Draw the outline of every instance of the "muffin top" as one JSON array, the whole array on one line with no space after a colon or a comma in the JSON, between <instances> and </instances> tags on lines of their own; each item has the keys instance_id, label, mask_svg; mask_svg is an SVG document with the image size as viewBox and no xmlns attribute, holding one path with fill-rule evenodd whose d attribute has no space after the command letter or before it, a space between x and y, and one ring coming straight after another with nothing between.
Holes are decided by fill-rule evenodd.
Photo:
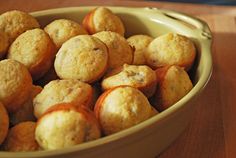
<instances>
[{"instance_id":1,"label":"muffin top","mask_svg":"<svg viewBox=\"0 0 236 158\"><path fill-rule=\"evenodd\" d=\"M27 30L40 27L39 24L36 19L29 14L22 11L14 10L3 13L3 14L0 15L0 30L2 30L8 34L10 43L12 43L19 35Z\"/></svg>"},{"instance_id":2,"label":"muffin top","mask_svg":"<svg viewBox=\"0 0 236 158\"><path fill-rule=\"evenodd\" d=\"M86 82L91 83L99 79L105 72L107 68L108 58L108 51L106 45L97 38L89 35L79 35L77 36L72 38L65 42L59 50L56 56L55 62L54 64L55 70L58 76L63 79L78 79L78 80Z\"/></svg>"},{"instance_id":3,"label":"muffin top","mask_svg":"<svg viewBox=\"0 0 236 158\"><path fill-rule=\"evenodd\" d=\"M13 112L17 110L28 98L30 94L32 87L32 80L31 76L26 67L22 64L14 60L10 59L6 59L1 61L0 62L0 100L4 105L8 111L9 112Z\"/></svg>"},{"instance_id":4,"label":"muffin top","mask_svg":"<svg viewBox=\"0 0 236 158\"><path fill-rule=\"evenodd\" d=\"M145 65L140 66L124 64L122 68L119 68L115 69L106 75L109 77L105 77L102 82L101 84L103 89L109 89L116 86L123 85L127 85L132 86L136 88L144 87L154 82L156 82L156 73L152 69Z\"/></svg>"},{"instance_id":5,"label":"muffin top","mask_svg":"<svg viewBox=\"0 0 236 158\"><path fill-rule=\"evenodd\" d=\"M58 19L53 21L44 28L45 32L47 32L55 44L57 49L59 49L65 41L66 41L72 37L76 36L77 35L87 34L87 31L76 22L68 19Z\"/></svg>"},{"instance_id":6,"label":"muffin top","mask_svg":"<svg viewBox=\"0 0 236 158\"><path fill-rule=\"evenodd\" d=\"M37 141L43 149L58 149L66 147L71 146L96 139L101 136L100 129L99 125L93 113L86 108L82 106L77 107L72 104L62 103L64 104L59 104L55 106L50 109L38 120L36 129L35 133Z\"/></svg>"},{"instance_id":7,"label":"muffin top","mask_svg":"<svg viewBox=\"0 0 236 158\"><path fill-rule=\"evenodd\" d=\"M96 103L95 108L95 113L101 125L103 131L105 135L109 135L130 127L139 123L147 119L153 115L153 111L151 106L148 100L144 95L144 94L137 89L129 86L120 86L109 90L103 93L99 98Z\"/></svg>"},{"instance_id":8,"label":"muffin top","mask_svg":"<svg viewBox=\"0 0 236 158\"><path fill-rule=\"evenodd\" d=\"M146 60L149 65L154 68L157 68L170 65L178 65L185 68L186 70L190 69L194 61L196 53L195 47L192 41L188 38L182 35L177 34L173 33L169 33L158 37L151 42L148 47L146 52L145 53Z\"/></svg>"},{"instance_id":9,"label":"muffin top","mask_svg":"<svg viewBox=\"0 0 236 158\"><path fill-rule=\"evenodd\" d=\"M80 105L81 104L89 106L89 104L92 98L92 88L89 84L73 79L69 79L67 80L54 80L48 83L39 94L35 97L33 101L34 109L34 113L37 118L38 118L48 109L56 104L61 103L72 103L76 105Z\"/></svg>"},{"instance_id":10,"label":"muffin top","mask_svg":"<svg viewBox=\"0 0 236 158\"><path fill-rule=\"evenodd\" d=\"M43 76L49 69L52 63L52 61L55 55L55 50L54 45L47 33L42 30L37 28L38 29L29 30L23 33L19 36L16 39L12 44L9 49L9 52L7 58L16 60L22 63L27 67L31 74L34 80L35 80ZM44 69L42 68L45 67Z\"/></svg>"},{"instance_id":11,"label":"muffin top","mask_svg":"<svg viewBox=\"0 0 236 158\"><path fill-rule=\"evenodd\" d=\"M8 35L4 32L1 30L0 31L0 60L4 57L7 52L8 46L9 46Z\"/></svg>"},{"instance_id":12,"label":"muffin top","mask_svg":"<svg viewBox=\"0 0 236 158\"><path fill-rule=\"evenodd\" d=\"M9 151L19 152L20 151L34 151L39 150L39 146L35 139L35 130L36 124L35 122L27 121L28 122L23 122L16 125L10 129L7 137L6 140L3 145L4 150Z\"/></svg>"},{"instance_id":13,"label":"muffin top","mask_svg":"<svg viewBox=\"0 0 236 158\"><path fill-rule=\"evenodd\" d=\"M107 45L109 52L109 68L112 69L121 66L126 63L130 65L133 61L133 51L124 37L115 32L107 31L101 31L103 32L99 32L93 35L94 36L98 38Z\"/></svg>"},{"instance_id":14,"label":"muffin top","mask_svg":"<svg viewBox=\"0 0 236 158\"><path fill-rule=\"evenodd\" d=\"M109 9L104 7L99 7L89 12L91 13L87 14L83 21L83 26L87 29L90 34L92 34L103 31L109 31L116 32L122 36L124 36L125 30L124 25L120 18L116 15Z\"/></svg>"},{"instance_id":15,"label":"muffin top","mask_svg":"<svg viewBox=\"0 0 236 158\"><path fill-rule=\"evenodd\" d=\"M146 49L150 43L153 39L153 38L147 35L134 35L130 37L127 40L129 44L133 47L134 47L135 51L134 52L134 59L133 64L136 65L145 65L146 63L145 54L144 56Z\"/></svg>"},{"instance_id":16,"label":"muffin top","mask_svg":"<svg viewBox=\"0 0 236 158\"><path fill-rule=\"evenodd\" d=\"M9 117L7 112L5 108L1 102L0 103L0 146L6 137L8 132L9 124Z\"/></svg>"}]
</instances>

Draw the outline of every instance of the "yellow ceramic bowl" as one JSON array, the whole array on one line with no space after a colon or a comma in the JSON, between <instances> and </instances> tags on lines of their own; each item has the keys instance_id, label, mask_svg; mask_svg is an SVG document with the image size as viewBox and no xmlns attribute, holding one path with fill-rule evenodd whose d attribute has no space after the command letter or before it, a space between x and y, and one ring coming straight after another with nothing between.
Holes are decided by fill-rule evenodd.
<instances>
[{"instance_id":1,"label":"yellow ceramic bowl","mask_svg":"<svg viewBox=\"0 0 236 158\"><path fill-rule=\"evenodd\" d=\"M100 139L71 147L58 150L19 153L7 152L0 152L0 158L18 158L37 157L76 158L91 158L95 157L104 158L119 158L123 157L132 158L147 158L156 156L175 140L187 126L195 109L194 103L196 96L198 96L205 86L210 78L212 69L211 48L211 34L207 24L195 18L182 14L170 11L157 9L158 8L138 8L116 7L108 7L115 13L119 15L125 24L127 34L126 35L127 37L133 34L145 33L154 37L169 32L176 32L188 36L195 42L198 52L197 60L193 72L194 87L190 92L173 106L161 113L135 126L112 135L104 137ZM72 8L64 8L41 11L32 13L32 15L38 19L42 26L44 26L55 19L62 18L68 18L80 22L87 13L95 7L74 7Z\"/></svg>"}]
</instances>

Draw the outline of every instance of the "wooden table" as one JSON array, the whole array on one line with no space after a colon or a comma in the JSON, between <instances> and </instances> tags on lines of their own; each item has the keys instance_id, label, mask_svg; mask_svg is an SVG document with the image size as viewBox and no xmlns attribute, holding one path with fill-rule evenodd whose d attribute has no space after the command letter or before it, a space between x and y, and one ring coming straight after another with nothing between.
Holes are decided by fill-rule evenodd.
<instances>
[{"instance_id":1,"label":"wooden table","mask_svg":"<svg viewBox=\"0 0 236 158\"><path fill-rule=\"evenodd\" d=\"M33 0L10 0L4 1L0 0L0 13L8 10L17 9L27 11L33 11L51 8L72 6L95 5L111 5L134 6L142 7L147 6L169 9L184 12L198 17L206 21L209 25L213 33L214 40L212 50L214 67L212 77L201 98L197 103L197 109L190 126L170 147L157 157L162 158L236 158L236 107L235 103L236 95L236 28L236 7L225 7L201 5L183 4L176 3L156 2L113 1L96 1L74 0Z\"/></svg>"}]
</instances>

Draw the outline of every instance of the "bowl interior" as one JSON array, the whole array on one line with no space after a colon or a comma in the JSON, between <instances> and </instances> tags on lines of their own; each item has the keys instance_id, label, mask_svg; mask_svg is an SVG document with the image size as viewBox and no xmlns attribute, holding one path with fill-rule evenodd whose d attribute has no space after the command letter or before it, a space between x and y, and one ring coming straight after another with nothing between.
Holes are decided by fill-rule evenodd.
<instances>
[{"instance_id":1,"label":"bowl interior","mask_svg":"<svg viewBox=\"0 0 236 158\"><path fill-rule=\"evenodd\" d=\"M147 34L154 37L170 32L174 32L182 34L187 36L193 40L197 48L198 54L193 70L190 73L192 74L191 77L194 82L194 88L183 98L175 104L175 105L156 116L135 126L128 129L106 137L90 142L81 144L73 147L60 150L52 151L45 151L22 153L12 153L0 152L0 157L42 157L48 155L57 155L76 151L80 151L101 145L132 135L132 134L150 126L170 116L175 112L180 109L190 100L195 96L203 89L207 82L211 74L211 56L210 51L211 39L203 38L202 33L203 29L197 27L190 23L185 23L180 19L173 18L166 16L162 10L146 8L137 8L115 7L108 7L121 18L125 25L126 31L125 37L128 37L135 34ZM78 22L81 24L84 17L88 12L96 7L83 7L63 8L41 11L32 13L33 16L35 16L41 25L42 28L48 24L52 21L56 19L64 18L73 20Z\"/></svg>"}]
</instances>

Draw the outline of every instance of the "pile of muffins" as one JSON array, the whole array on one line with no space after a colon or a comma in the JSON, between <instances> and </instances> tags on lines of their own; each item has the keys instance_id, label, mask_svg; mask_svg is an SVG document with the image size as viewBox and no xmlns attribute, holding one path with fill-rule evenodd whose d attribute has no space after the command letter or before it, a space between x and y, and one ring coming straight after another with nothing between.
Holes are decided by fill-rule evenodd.
<instances>
[{"instance_id":1,"label":"pile of muffins","mask_svg":"<svg viewBox=\"0 0 236 158\"><path fill-rule=\"evenodd\" d=\"M121 18L105 7L98 7L88 13L84 18L81 24L69 19L56 19L42 29L36 19L27 13L15 10L6 12L0 15L0 149L6 151L32 151L64 148L116 133L140 123L170 107L190 91L193 86L188 74L195 60L196 50L192 41L185 36L173 33L169 33L156 37L141 34L125 38L125 28Z\"/></svg>"}]
</instances>

